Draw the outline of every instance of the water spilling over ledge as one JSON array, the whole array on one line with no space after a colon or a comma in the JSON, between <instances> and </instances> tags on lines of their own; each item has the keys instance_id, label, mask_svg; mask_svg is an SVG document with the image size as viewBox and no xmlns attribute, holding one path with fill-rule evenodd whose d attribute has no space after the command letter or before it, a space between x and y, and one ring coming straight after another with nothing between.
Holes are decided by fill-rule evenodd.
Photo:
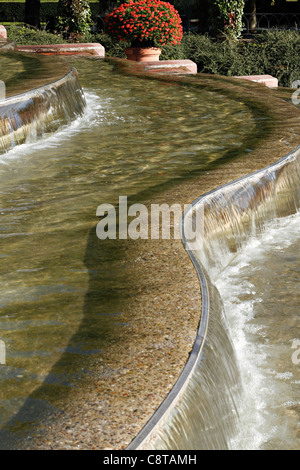
<instances>
[{"instance_id":1,"label":"water spilling over ledge","mask_svg":"<svg viewBox=\"0 0 300 470\"><path fill-rule=\"evenodd\" d=\"M70 123L82 114L86 104L85 98L79 82L76 70L72 67L68 67L69 71L60 78L51 82L0 101L0 153L4 153L12 149L17 145L36 141Z\"/></svg>"},{"instance_id":2,"label":"water spilling over ledge","mask_svg":"<svg viewBox=\"0 0 300 470\"><path fill-rule=\"evenodd\" d=\"M86 61L79 64L80 79L84 78L91 91L86 94L89 113L84 113L76 132L72 133L72 126L66 126L64 139L59 133L53 136L54 144L51 149L51 139L46 139L39 145L29 145L13 149L8 155L22 158L11 158L10 165L3 165L2 182L6 191L7 206L14 199L13 207L7 211L6 246L9 256L2 259L3 278L15 266L14 279L21 280L19 285L13 284L4 313L18 311L18 324L23 324L26 332L27 323L20 320L19 314L29 315L39 337L43 325L39 324L38 307L45 323L50 317L49 326L57 329L50 339L58 340L60 331L65 343L60 342L55 352L58 359L51 370L52 356L46 362L44 349L36 346L32 363L33 373L39 368L40 376L30 376L31 368L24 368L24 376L20 377L17 367L12 367L10 371L18 376L18 396L28 384L33 390L29 396L24 392L24 402L9 398L5 403L6 409L13 408L9 422L1 436L1 446L12 447L16 423L22 423L20 431L24 433L25 447L29 445L35 448L45 445L38 435L33 442L31 423L45 418L47 439L51 447L62 445L60 440L66 438L64 418L52 407L48 415L48 405L60 405L73 386L81 382L75 373L83 363L86 368L88 355L108 361L99 369L92 360L85 386L81 385L69 399L72 410L70 421L80 437L80 445L90 449L93 438L96 447L120 446L119 432L125 430L122 443L127 442L137 433L145 416L150 417L158 403L164 398L170 379L165 377L166 366L170 366L170 373L174 373L174 362L164 360L171 351L172 341L165 341L161 322L162 316L168 328L173 324L172 332L168 331L170 337L177 339L179 329L182 335L184 325L188 299L180 290L183 278L187 279L187 270L191 271L190 280L194 281L194 272L189 262L180 264L170 263L170 277L176 278L177 285L166 283L159 299L159 312L154 309L149 299L157 296L159 283L167 276L165 267L153 268L153 257L150 270L147 265L152 256L150 247L146 248L147 256L145 261L145 243L142 244L142 259L137 257L135 245L132 254L126 261L133 264L125 271L120 249L120 264L115 243L106 250L109 269L100 249L104 246L97 243L93 224L95 209L100 202L110 200L121 189L133 193L156 182L161 184L167 179L175 179L182 172L207 165L207 161L212 155L218 157L224 155L220 172L224 173L224 160L233 172L226 174L227 181L235 179L238 171L242 174L250 173L248 152L244 158L246 166L235 164L233 153L241 155L250 147L251 162L255 159L250 136L264 137L263 127L277 150L272 154L273 162L282 149L290 145L290 130L297 128L287 109L283 131L280 122L280 130L275 140L270 131L271 125L282 112L275 105L271 117L265 115L265 106L259 111L255 126L239 97L251 91L255 105L259 90L255 84L244 85L236 90L237 99L230 104L221 93L223 84L214 86L215 79L207 79L208 94L214 99L203 99L202 91L197 100L194 91L179 88L155 86L152 81L147 83L148 101L145 95L145 82L128 80L124 87L124 77L104 73L110 66L108 62ZM220 391L223 383L237 383L234 392L239 388L238 370L226 327L219 318L222 308L218 306L221 301L215 288L211 284L208 288L208 297L203 296L204 303L214 297L216 304L216 322L208 322L219 331L215 339L212 329L206 333L206 326L202 330L203 337L210 338L211 350L202 352L216 362L216 370L220 371ZM214 418L219 419L220 407L229 413L218 435L213 428L203 436L206 446L222 447L228 445L227 440L236 427L235 393L224 395L222 390L215 399L216 412ZM216 138L203 147L203 137L211 137L209 122L199 128L199 108L207 104L212 112L215 105L217 112L210 115L224 122L224 135L229 136L228 127L236 115L237 127L233 126L229 143L224 142L224 150L219 148L221 125L211 125ZM214 177L214 184L207 186L206 182L189 186L186 197L182 197L182 187L171 196L172 201L180 196L183 202L196 198L204 187L215 187L219 184ZM10 216L16 209L28 210L33 229L22 218L23 226L10 228ZM156 131L166 145L165 136L175 133L169 145L161 147L159 138L153 143L153 132L146 135L142 132L149 123L156 124ZM191 421L193 430L197 433L198 421L194 419L193 406L194 400L190 400L185 412L186 419ZM178 418L177 430L168 439L168 445L175 447L181 437L181 424ZM86 423L87 409L90 414L94 405L95 409L94 421L84 435L82 423ZM25 356L32 357L32 332L27 335L20 329L19 338L30 337L30 343L24 347ZM86 349L82 348L82 340L86 331L91 331L92 324L94 343L86 344ZM182 340L184 348L173 347L176 360L188 351L185 335ZM229 361L219 357L218 350L226 343L228 347ZM169 96L169 105L159 121L162 98L165 102L167 90ZM193 389L194 397L198 397L198 386L204 383L199 373ZM205 391L211 386L210 369L202 371L206 379ZM164 255L170 261L175 254L167 242ZM208 416L212 402L205 402L202 407L202 416ZM137 116L133 116L133 101L143 103ZM155 345L149 344L151 353L143 354L146 336ZM103 398L110 400L109 405L99 415L98 404L103 405ZM161 306L169 291L172 297L171 306ZM173 307L174 293L181 298L181 308ZM124 156L125 141L128 148L128 158L111 158L111 154ZM196 320L192 328L191 343L197 326L199 313L198 309L195 314ZM235 143L240 140L245 143L239 152L234 152ZM57 306L61 304L60 327L56 323ZM133 138L127 130L134 126L138 138ZM88 289L85 289L86 271L91 274ZM271 101L270 96L265 96L264 89L259 101ZM90 385L92 399L88 402L86 385ZM163 166L165 156L165 173L158 172L157 164ZM123 396L110 394L114 388L122 391ZM73 441L72 446L77 448L76 436L68 435ZM185 261L187 257L178 239L178 251L182 250ZM262 166L260 153L254 168ZM150 280L146 283L145 268L149 269ZM146 295L146 300L141 299L141 292L135 293L136 287ZM161 364L152 360L158 358L158 352L163 357ZM88 242L85 243L87 225L90 229ZM150 390L155 396L156 403L151 403ZM178 125L178 121L189 122L187 127ZM40 297L40 303L31 295L36 292ZM129 381L126 371L134 377L136 381ZM45 234L53 233L45 245ZM11 331L7 329L6 338L11 341ZM131 282L128 274L135 276L137 282ZM162 247L158 251L157 259L162 258ZM85 299L84 311L81 310L81 299ZM117 143L111 138L114 133L119 138ZM29 194L24 196L24 180ZM16 348L13 344L8 352L13 354ZM196 346L191 356L198 357ZM18 241L18 252L14 243L15 235ZM185 355L179 369L179 374L186 359ZM82 265L83 252L87 270ZM84 318L77 331L77 326L84 313ZM148 166L147 171L142 165L146 160ZM103 277L108 290L103 290ZM78 229L75 237L74 220ZM58 437L60 424L63 433ZM39 211L42 197L43 211ZM14 325L14 318L10 325L6 324L7 328ZM44 331L49 336L48 324ZM158 107L153 106L155 96ZM138 181L137 168L141 169ZM225 119L220 111L220 104L224 113ZM150 183L144 181L148 174ZM132 300L125 298L129 292ZM112 341L107 348L107 338ZM148 114L151 110L151 118L148 122ZM119 180L112 174L120 174ZM113 283L107 277L110 272ZM28 284L26 276L32 276ZM103 348L99 351L99 339ZM150 145L145 146L146 137ZM150 152L144 154L146 146ZM168 168L174 164L173 172ZM124 279L128 285L124 290ZM22 365L26 362L17 358ZM108 322L109 317L116 320ZM68 417L69 410L63 414ZM125 372L123 377L118 371ZM233 83L226 83L233 88ZM214 148L214 141L219 145ZM3 283L6 292L8 287ZM59 403L59 392L62 399ZM115 276L119 276L117 284ZM187 443L192 447L195 443ZM170 154L173 158L170 164ZM43 296L49 294L48 299ZM186 132L188 126L188 139Z\"/></svg>"},{"instance_id":3,"label":"water spilling over ledge","mask_svg":"<svg viewBox=\"0 0 300 470\"><path fill-rule=\"evenodd\" d=\"M174 387L165 400L137 437L130 444L129 449L181 450L203 450L230 449L232 440L239 430L239 410L242 391L239 362L234 349L228 328L222 300L213 280L235 254L240 252L250 238L261 235L272 220L296 213L300 206L300 146L278 162L262 170L216 189L194 201L192 207L183 219L183 243L196 269L201 284L202 302L202 313L198 334L190 357L182 373ZM184 229L188 219L192 220L197 228L196 217L200 213L203 223L193 242L186 240Z\"/></svg>"}]
</instances>

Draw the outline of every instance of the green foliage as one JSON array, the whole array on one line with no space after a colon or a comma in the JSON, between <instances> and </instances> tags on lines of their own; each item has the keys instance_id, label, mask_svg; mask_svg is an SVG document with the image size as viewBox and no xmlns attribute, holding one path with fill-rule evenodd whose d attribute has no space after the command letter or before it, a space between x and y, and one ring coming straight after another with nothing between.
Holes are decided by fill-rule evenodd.
<instances>
[{"instance_id":1,"label":"green foliage","mask_svg":"<svg viewBox=\"0 0 300 470\"><path fill-rule=\"evenodd\" d=\"M12 3L0 2L0 23L9 21L13 22L17 22L24 21L25 7L25 3Z\"/></svg>"},{"instance_id":2,"label":"green foliage","mask_svg":"<svg viewBox=\"0 0 300 470\"><path fill-rule=\"evenodd\" d=\"M33 45L54 44L58 44L62 42L62 38L60 36L43 31L28 27L23 27L11 26L8 30L8 38L14 42L19 45L29 45L27 44Z\"/></svg>"},{"instance_id":3,"label":"green foliage","mask_svg":"<svg viewBox=\"0 0 300 470\"><path fill-rule=\"evenodd\" d=\"M22 23L24 22L25 4L25 0L22 2L8 2L0 0L0 24L3 24L3 22L17 22ZM58 0L56 2L52 1L46 2L41 2L40 13L40 19L42 23L48 23L49 19L53 18L57 19L57 12ZM100 4L98 1L95 3L90 3L89 5L91 10L92 16L95 19L99 14L100 8Z\"/></svg>"},{"instance_id":4,"label":"green foliage","mask_svg":"<svg viewBox=\"0 0 300 470\"><path fill-rule=\"evenodd\" d=\"M244 10L245 4L245 0L212 0L211 9L211 22L214 29L215 34L223 34L227 38L231 40L237 40L241 35L243 25L242 24L242 18Z\"/></svg>"},{"instance_id":5,"label":"green foliage","mask_svg":"<svg viewBox=\"0 0 300 470\"><path fill-rule=\"evenodd\" d=\"M147 45L159 47L166 44L180 44L183 32L182 23L180 16L173 6L167 2L159 0L128 0L113 10L105 19L108 33L115 39L128 41L132 45L141 46L139 45L148 46Z\"/></svg>"},{"instance_id":6,"label":"green foliage","mask_svg":"<svg viewBox=\"0 0 300 470\"><path fill-rule=\"evenodd\" d=\"M216 40L205 35L191 34L184 34L180 45L168 45L162 47L161 60L178 59L189 59L197 63L198 73L218 74L228 76L270 74L278 78L280 86L289 87L294 80L300 79L300 31L268 31L258 35L251 41L244 41ZM95 42L100 42L105 48L106 56L125 57L124 50L128 44L117 41L112 41L109 36L103 34L94 37Z\"/></svg>"},{"instance_id":7,"label":"green foliage","mask_svg":"<svg viewBox=\"0 0 300 470\"><path fill-rule=\"evenodd\" d=\"M93 42L100 43L105 49L105 56L107 57L111 57L126 58L125 52L125 48L129 46L130 44L129 42L123 41L117 41L113 39L110 35L102 33L97 33L92 35L92 39L91 37L89 41L86 42Z\"/></svg>"},{"instance_id":8,"label":"green foliage","mask_svg":"<svg viewBox=\"0 0 300 470\"><path fill-rule=\"evenodd\" d=\"M189 59L195 62L200 73L218 74L228 76L263 74L270 74L278 78L280 86L290 87L293 81L300 79L300 31L277 31L273 30L257 35L254 40L248 41L241 40L234 42L227 40L216 40L205 35L189 34L184 34L180 45L167 45L162 47L161 60L176 59ZM63 42L61 36L29 28L12 27L8 29L8 37L18 44L53 44ZM106 34L101 33L95 34L88 32L82 38L82 42L100 42L105 48L106 57L125 57L124 51L129 43L114 40Z\"/></svg>"},{"instance_id":9,"label":"green foliage","mask_svg":"<svg viewBox=\"0 0 300 470\"><path fill-rule=\"evenodd\" d=\"M260 49L261 52L257 54L257 60L259 60L262 68L272 75L276 76L280 83L284 84L284 86L290 86L293 81L300 79L300 31L277 31L275 30L262 33L255 42L256 47Z\"/></svg>"},{"instance_id":10,"label":"green foliage","mask_svg":"<svg viewBox=\"0 0 300 470\"><path fill-rule=\"evenodd\" d=\"M80 41L83 36L89 32L92 23L91 18L91 11L87 0L59 0L58 5L58 15L56 29L58 33L62 34L64 38L68 39L72 39L74 41Z\"/></svg>"},{"instance_id":11,"label":"green foliage","mask_svg":"<svg viewBox=\"0 0 300 470\"><path fill-rule=\"evenodd\" d=\"M161 47L162 52L160 56L160 60L181 60L186 58L184 55L184 50L182 46L183 45L165 45Z\"/></svg>"},{"instance_id":12,"label":"green foliage","mask_svg":"<svg viewBox=\"0 0 300 470\"><path fill-rule=\"evenodd\" d=\"M199 73L209 73L230 76L245 75L268 74L275 76L279 81L279 85L289 87L293 81L300 78L300 32L296 31L275 31L271 30L258 35L251 41L242 41L232 42L227 40L217 41L206 36L200 35L184 35L182 43L185 57L197 63Z\"/></svg>"}]
</instances>

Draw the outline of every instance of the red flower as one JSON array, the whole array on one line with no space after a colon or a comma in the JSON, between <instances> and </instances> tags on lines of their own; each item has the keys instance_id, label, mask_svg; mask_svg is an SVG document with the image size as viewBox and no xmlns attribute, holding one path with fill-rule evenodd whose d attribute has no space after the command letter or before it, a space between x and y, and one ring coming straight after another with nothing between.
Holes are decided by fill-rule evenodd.
<instances>
[{"instance_id":1,"label":"red flower","mask_svg":"<svg viewBox=\"0 0 300 470\"><path fill-rule=\"evenodd\" d=\"M138 1L132 1L123 4L106 17L106 21L109 33L114 37L121 38L128 40L132 40L136 38L140 41L146 38L157 44L168 42L172 44L179 44L182 38L182 24L181 19L178 13L170 3L158 0L140 0Z\"/></svg>"}]
</instances>

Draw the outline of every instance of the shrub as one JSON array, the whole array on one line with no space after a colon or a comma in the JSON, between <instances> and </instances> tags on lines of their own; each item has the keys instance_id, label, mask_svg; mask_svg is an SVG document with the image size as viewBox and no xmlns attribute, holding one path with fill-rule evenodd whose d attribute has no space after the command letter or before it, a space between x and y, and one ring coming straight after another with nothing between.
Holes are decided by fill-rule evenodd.
<instances>
[{"instance_id":1,"label":"shrub","mask_svg":"<svg viewBox=\"0 0 300 470\"><path fill-rule=\"evenodd\" d=\"M211 7L211 22L213 26L215 34L219 33L223 33L227 39L234 40L238 39L241 35L242 31L242 20L245 4L245 0L213 0Z\"/></svg>"},{"instance_id":2,"label":"shrub","mask_svg":"<svg viewBox=\"0 0 300 470\"><path fill-rule=\"evenodd\" d=\"M300 79L300 31L282 31L270 30L259 35L255 41L256 53L257 59L262 68L265 72L275 76L278 78L280 84L284 86L291 86L292 81Z\"/></svg>"},{"instance_id":3,"label":"shrub","mask_svg":"<svg viewBox=\"0 0 300 470\"><path fill-rule=\"evenodd\" d=\"M9 39L13 41L18 45L29 45L29 44L33 45L54 44L58 44L62 42L62 38L60 36L43 31L28 27L22 27L12 26L8 28L8 35Z\"/></svg>"},{"instance_id":4,"label":"shrub","mask_svg":"<svg viewBox=\"0 0 300 470\"><path fill-rule=\"evenodd\" d=\"M183 49L182 44L178 45L168 45L168 44L161 47L162 52L160 58L162 60L181 60L186 58L184 54L184 50Z\"/></svg>"},{"instance_id":5,"label":"shrub","mask_svg":"<svg viewBox=\"0 0 300 470\"><path fill-rule=\"evenodd\" d=\"M25 2L23 3L6 3L0 2L0 23L7 22L22 22L24 21L25 9Z\"/></svg>"},{"instance_id":6,"label":"shrub","mask_svg":"<svg viewBox=\"0 0 300 470\"><path fill-rule=\"evenodd\" d=\"M159 47L166 44L180 44L183 32L182 28L181 19L178 13L170 3L158 0L145 0L131 1L124 3L110 13L106 18L106 22L109 34L115 39L128 42L133 46L154 46Z\"/></svg>"},{"instance_id":7,"label":"shrub","mask_svg":"<svg viewBox=\"0 0 300 470\"><path fill-rule=\"evenodd\" d=\"M0 22L17 22L22 23L24 22L25 6L25 1L21 2L8 2L0 0ZM43 1L40 5L40 19L41 23L48 23L50 19L57 19L57 9L58 3L50 0L48 3ZM100 12L100 2L95 3L89 3L90 11L91 9L92 19L95 21Z\"/></svg>"},{"instance_id":8,"label":"shrub","mask_svg":"<svg viewBox=\"0 0 300 470\"><path fill-rule=\"evenodd\" d=\"M91 17L91 11L87 0L59 0L58 5L58 15L56 28L58 32L62 34L64 38L73 40L74 41L79 41L86 34L90 31L91 26L92 22Z\"/></svg>"},{"instance_id":9,"label":"shrub","mask_svg":"<svg viewBox=\"0 0 300 470\"><path fill-rule=\"evenodd\" d=\"M125 41L115 40L109 35L104 33L97 33L92 35L87 42L93 42L100 43L105 49L105 56L108 57L113 57L124 58L126 57L125 52L125 48L129 46L129 45L130 44Z\"/></svg>"},{"instance_id":10,"label":"shrub","mask_svg":"<svg viewBox=\"0 0 300 470\"><path fill-rule=\"evenodd\" d=\"M241 41L233 42L226 40L218 41L205 35L189 34L184 35L180 48L181 50L178 58L185 58L194 61L197 65L199 73L219 74L228 76L262 74L270 74L278 78L279 85L289 87L293 81L300 79L300 64L299 60L300 48L300 33L297 31L268 31L256 36L254 40L250 41Z\"/></svg>"},{"instance_id":11,"label":"shrub","mask_svg":"<svg viewBox=\"0 0 300 470\"><path fill-rule=\"evenodd\" d=\"M278 78L280 86L290 87L293 81L300 80L300 31L268 31L258 35L251 41L242 41L216 40L206 35L190 34L184 34L180 45L166 45L162 47L161 59L165 60L172 59L190 59L196 63L199 73L219 74L228 76L262 74L270 74ZM94 36L94 42L100 42L105 48L106 56L125 57L124 50L128 44L119 40L113 40L110 36L103 34Z\"/></svg>"}]
</instances>

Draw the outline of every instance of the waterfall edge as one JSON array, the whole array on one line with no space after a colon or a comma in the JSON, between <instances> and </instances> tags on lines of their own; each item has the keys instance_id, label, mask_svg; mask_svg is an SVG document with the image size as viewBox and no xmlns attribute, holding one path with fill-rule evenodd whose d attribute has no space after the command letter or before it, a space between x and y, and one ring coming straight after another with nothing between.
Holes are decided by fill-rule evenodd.
<instances>
[{"instance_id":1,"label":"waterfall edge","mask_svg":"<svg viewBox=\"0 0 300 470\"><path fill-rule=\"evenodd\" d=\"M56 131L62 126L68 124L83 114L86 103L83 91L80 85L77 72L75 68L70 66L69 71L60 78L50 83L7 98L0 102L0 154L6 153L17 145L23 144L29 141L34 141L39 140L48 134Z\"/></svg>"},{"instance_id":2,"label":"waterfall edge","mask_svg":"<svg viewBox=\"0 0 300 470\"><path fill-rule=\"evenodd\" d=\"M222 301L209 273L217 253L224 253L229 256L240 250L248 238L261 232L271 220L277 217L285 217L297 211L300 206L299 178L300 174L300 145L278 161L262 169L216 188L193 201L189 212L182 217L182 242L195 268L200 284L202 300L202 308L199 327L192 352L181 374L171 391L144 427L128 446L127 450L185 450L228 449L229 434L235 432L237 413L232 395L233 388L238 395L239 370L227 331ZM209 405L218 406L211 394L223 400L224 384L219 380L218 384L214 384L205 376L208 367L214 367L214 372L225 374L225 379L232 389L224 392L225 400L221 404L223 416L213 413L210 421L206 421ZM198 237L191 246L186 238L184 229L187 218L191 218L195 228L195 215L198 210L203 218L200 232L204 238ZM216 331L226 343L226 358L219 358L215 350L219 340L213 335ZM220 215L226 226L225 229L216 230ZM214 432L219 433L221 420L224 428L217 437ZM192 413L189 407L192 401L195 409ZM194 402L200 398L205 403ZM219 231L223 231L222 238ZM219 211L216 211L219 202Z\"/></svg>"}]
</instances>

